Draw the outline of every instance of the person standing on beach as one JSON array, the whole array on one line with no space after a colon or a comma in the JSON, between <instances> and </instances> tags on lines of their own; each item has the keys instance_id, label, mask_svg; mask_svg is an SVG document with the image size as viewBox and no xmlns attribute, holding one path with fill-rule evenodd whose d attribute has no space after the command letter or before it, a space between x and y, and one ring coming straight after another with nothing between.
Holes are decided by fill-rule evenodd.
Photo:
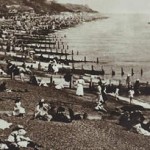
<instances>
[{"instance_id":1,"label":"person standing on beach","mask_svg":"<svg viewBox=\"0 0 150 150\"><path fill-rule=\"evenodd\" d=\"M84 91L83 87L85 83L83 77L84 76L80 76L80 77L76 82L77 86L76 95L80 96L84 96Z\"/></svg>"},{"instance_id":2,"label":"person standing on beach","mask_svg":"<svg viewBox=\"0 0 150 150\"><path fill-rule=\"evenodd\" d=\"M105 100L106 102L108 98L107 99L106 87L105 83L103 84L102 84L101 88L102 86L102 95L103 101L105 104Z\"/></svg>"},{"instance_id":3,"label":"person standing on beach","mask_svg":"<svg viewBox=\"0 0 150 150\"><path fill-rule=\"evenodd\" d=\"M115 94L116 101L117 100L119 100L119 87L116 87Z\"/></svg>"},{"instance_id":4,"label":"person standing on beach","mask_svg":"<svg viewBox=\"0 0 150 150\"><path fill-rule=\"evenodd\" d=\"M97 98L98 102L104 102L102 95L102 89L101 84L103 83L99 82L98 81L97 92L98 90L97 94Z\"/></svg>"},{"instance_id":5,"label":"person standing on beach","mask_svg":"<svg viewBox=\"0 0 150 150\"><path fill-rule=\"evenodd\" d=\"M132 101L133 100L134 92L133 87L131 87L129 91L130 105Z\"/></svg>"},{"instance_id":6,"label":"person standing on beach","mask_svg":"<svg viewBox=\"0 0 150 150\"><path fill-rule=\"evenodd\" d=\"M131 85L131 79L130 74L128 74L126 79L126 83L128 88L128 90Z\"/></svg>"}]
</instances>

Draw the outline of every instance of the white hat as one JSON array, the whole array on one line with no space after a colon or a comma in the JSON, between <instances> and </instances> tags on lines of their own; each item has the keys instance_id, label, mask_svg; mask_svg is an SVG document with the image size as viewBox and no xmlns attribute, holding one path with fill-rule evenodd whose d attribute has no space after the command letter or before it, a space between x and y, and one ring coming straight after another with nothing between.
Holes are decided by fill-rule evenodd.
<instances>
[{"instance_id":1,"label":"white hat","mask_svg":"<svg viewBox=\"0 0 150 150\"><path fill-rule=\"evenodd\" d=\"M22 125L17 125L18 128L23 129L24 129L24 126Z\"/></svg>"},{"instance_id":2,"label":"white hat","mask_svg":"<svg viewBox=\"0 0 150 150\"><path fill-rule=\"evenodd\" d=\"M146 118L143 122L143 124L145 124L149 123L149 120L147 119Z\"/></svg>"},{"instance_id":3,"label":"white hat","mask_svg":"<svg viewBox=\"0 0 150 150\"><path fill-rule=\"evenodd\" d=\"M40 101L43 102L45 101L43 97Z\"/></svg>"}]
</instances>

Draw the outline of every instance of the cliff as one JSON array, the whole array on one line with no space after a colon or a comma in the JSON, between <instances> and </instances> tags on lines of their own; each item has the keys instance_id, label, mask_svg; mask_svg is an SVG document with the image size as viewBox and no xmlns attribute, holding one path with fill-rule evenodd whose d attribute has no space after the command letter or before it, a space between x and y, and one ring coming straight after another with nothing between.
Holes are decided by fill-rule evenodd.
<instances>
[{"instance_id":1,"label":"cliff","mask_svg":"<svg viewBox=\"0 0 150 150\"><path fill-rule=\"evenodd\" d=\"M0 8L6 8L6 6L13 6L17 7L21 12L21 10L24 11L24 9L27 10L32 8L36 13L52 13L69 12L88 12L92 13L97 12L91 9L87 6L71 4L60 4L54 1L40 0L6 0L8 1L4 0L0 0ZM0 11L6 11L6 9L0 9ZM8 10L8 7L7 8Z\"/></svg>"}]
</instances>

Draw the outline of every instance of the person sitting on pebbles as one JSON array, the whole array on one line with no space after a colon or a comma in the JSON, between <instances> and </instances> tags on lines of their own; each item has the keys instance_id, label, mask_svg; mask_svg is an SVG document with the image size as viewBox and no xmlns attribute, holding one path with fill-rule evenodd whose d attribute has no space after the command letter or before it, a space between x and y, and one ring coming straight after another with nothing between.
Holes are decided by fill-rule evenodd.
<instances>
[{"instance_id":1,"label":"person sitting on pebbles","mask_svg":"<svg viewBox=\"0 0 150 150\"><path fill-rule=\"evenodd\" d=\"M34 118L43 119L41 120L50 121L52 118L52 116L48 114L49 109L50 109L48 104L44 102L46 101L42 98L39 103L36 107L35 114L34 113Z\"/></svg>"},{"instance_id":2,"label":"person sitting on pebbles","mask_svg":"<svg viewBox=\"0 0 150 150\"><path fill-rule=\"evenodd\" d=\"M66 110L63 106L59 106L57 109L56 113L52 115L54 116L53 117L52 120L55 121L61 122L70 123L72 121L69 115L67 115Z\"/></svg>"},{"instance_id":3,"label":"person sitting on pebbles","mask_svg":"<svg viewBox=\"0 0 150 150\"><path fill-rule=\"evenodd\" d=\"M21 98L19 97L18 96L15 102L14 110L13 111L13 115L16 116L21 117L22 115L22 118L25 114L25 107L24 109L21 105Z\"/></svg>"},{"instance_id":4,"label":"person sitting on pebbles","mask_svg":"<svg viewBox=\"0 0 150 150\"><path fill-rule=\"evenodd\" d=\"M11 133L8 137L8 138L5 143L6 143L7 147L12 150L19 150L21 148L34 148L34 150L38 150L41 146L42 148L42 146L32 141L29 137L25 137L26 133L27 133L23 126L21 125L16 126L14 129L13 129Z\"/></svg>"},{"instance_id":5,"label":"person sitting on pebbles","mask_svg":"<svg viewBox=\"0 0 150 150\"><path fill-rule=\"evenodd\" d=\"M145 119L139 123L138 123L132 127L134 128L132 129L135 129L136 132L143 135L148 136L150 136L150 121L146 119Z\"/></svg>"}]
</instances>

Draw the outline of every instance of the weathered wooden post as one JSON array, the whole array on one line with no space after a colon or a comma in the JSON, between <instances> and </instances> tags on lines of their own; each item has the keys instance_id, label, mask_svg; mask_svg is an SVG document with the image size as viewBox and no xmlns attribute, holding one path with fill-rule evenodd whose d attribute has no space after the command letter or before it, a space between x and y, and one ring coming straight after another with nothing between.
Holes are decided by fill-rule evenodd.
<instances>
[{"instance_id":1,"label":"weathered wooden post","mask_svg":"<svg viewBox=\"0 0 150 150\"><path fill-rule=\"evenodd\" d=\"M39 61L38 66L38 70L41 70L41 63Z\"/></svg>"},{"instance_id":2,"label":"weathered wooden post","mask_svg":"<svg viewBox=\"0 0 150 150\"><path fill-rule=\"evenodd\" d=\"M99 58L97 56L97 65L99 62Z\"/></svg>"},{"instance_id":3,"label":"weathered wooden post","mask_svg":"<svg viewBox=\"0 0 150 150\"><path fill-rule=\"evenodd\" d=\"M72 55L74 55L73 49L72 51Z\"/></svg>"},{"instance_id":4,"label":"weathered wooden post","mask_svg":"<svg viewBox=\"0 0 150 150\"><path fill-rule=\"evenodd\" d=\"M141 76L143 76L143 69L141 67Z\"/></svg>"},{"instance_id":5,"label":"weathered wooden post","mask_svg":"<svg viewBox=\"0 0 150 150\"><path fill-rule=\"evenodd\" d=\"M133 77L134 74L133 67L131 70L131 74Z\"/></svg>"},{"instance_id":6,"label":"weathered wooden post","mask_svg":"<svg viewBox=\"0 0 150 150\"><path fill-rule=\"evenodd\" d=\"M72 63L74 61L73 54L72 56Z\"/></svg>"},{"instance_id":7,"label":"weathered wooden post","mask_svg":"<svg viewBox=\"0 0 150 150\"><path fill-rule=\"evenodd\" d=\"M122 66L121 69L121 76L124 76L124 71Z\"/></svg>"},{"instance_id":8,"label":"weathered wooden post","mask_svg":"<svg viewBox=\"0 0 150 150\"><path fill-rule=\"evenodd\" d=\"M53 82L53 76L50 76L50 83L52 86Z\"/></svg>"},{"instance_id":9,"label":"weathered wooden post","mask_svg":"<svg viewBox=\"0 0 150 150\"><path fill-rule=\"evenodd\" d=\"M105 74L105 72L102 65L101 72L102 76L106 75Z\"/></svg>"},{"instance_id":10,"label":"weathered wooden post","mask_svg":"<svg viewBox=\"0 0 150 150\"><path fill-rule=\"evenodd\" d=\"M92 64L91 69L93 72L94 70L94 66Z\"/></svg>"},{"instance_id":11,"label":"weathered wooden post","mask_svg":"<svg viewBox=\"0 0 150 150\"><path fill-rule=\"evenodd\" d=\"M70 83L69 88L71 89L72 88L73 80L73 75L70 75Z\"/></svg>"},{"instance_id":12,"label":"weathered wooden post","mask_svg":"<svg viewBox=\"0 0 150 150\"><path fill-rule=\"evenodd\" d=\"M67 53L65 56L67 61L68 57L67 59Z\"/></svg>"},{"instance_id":13,"label":"weathered wooden post","mask_svg":"<svg viewBox=\"0 0 150 150\"><path fill-rule=\"evenodd\" d=\"M86 55L84 58L84 62L86 63Z\"/></svg>"},{"instance_id":14,"label":"weathered wooden post","mask_svg":"<svg viewBox=\"0 0 150 150\"><path fill-rule=\"evenodd\" d=\"M112 77L115 76L115 72L112 68Z\"/></svg>"},{"instance_id":15,"label":"weathered wooden post","mask_svg":"<svg viewBox=\"0 0 150 150\"><path fill-rule=\"evenodd\" d=\"M56 55L58 52L58 48L56 46Z\"/></svg>"},{"instance_id":16,"label":"weathered wooden post","mask_svg":"<svg viewBox=\"0 0 150 150\"><path fill-rule=\"evenodd\" d=\"M58 41L58 49L60 49L60 43Z\"/></svg>"}]
</instances>

